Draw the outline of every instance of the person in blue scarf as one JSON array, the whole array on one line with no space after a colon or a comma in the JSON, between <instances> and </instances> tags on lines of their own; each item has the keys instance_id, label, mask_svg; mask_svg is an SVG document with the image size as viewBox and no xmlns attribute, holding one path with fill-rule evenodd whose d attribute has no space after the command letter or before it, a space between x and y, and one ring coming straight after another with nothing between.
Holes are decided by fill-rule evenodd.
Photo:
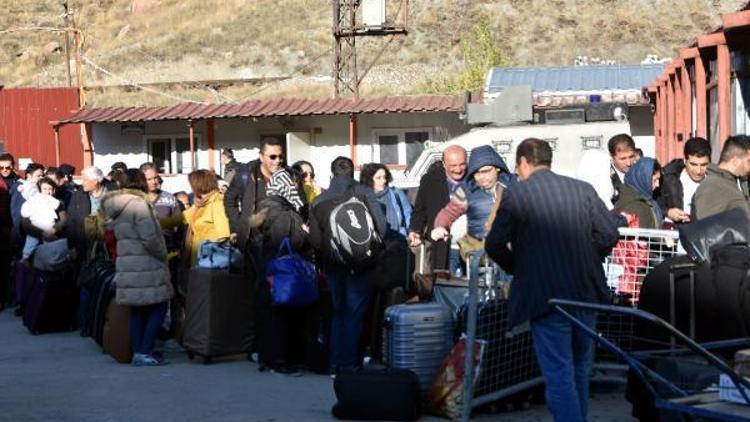
<instances>
[{"instance_id":1,"label":"person in blue scarf","mask_svg":"<svg viewBox=\"0 0 750 422\"><path fill-rule=\"evenodd\" d=\"M657 161L652 158L644 157L635 163L625 175L624 184L620 191L620 197L613 206L620 211L637 216L639 220L639 227L649 229L660 229L664 217L663 212L654 198L654 192L659 186L659 181L661 173L661 167Z\"/></svg>"},{"instance_id":2,"label":"person in blue scarf","mask_svg":"<svg viewBox=\"0 0 750 422\"><path fill-rule=\"evenodd\" d=\"M386 238L405 238L407 235L413 208L411 203L403 191L390 185L393 179L391 173L385 165L378 163L370 163L363 165L360 174L360 182L365 185L373 189L386 217L388 228Z\"/></svg>"}]
</instances>

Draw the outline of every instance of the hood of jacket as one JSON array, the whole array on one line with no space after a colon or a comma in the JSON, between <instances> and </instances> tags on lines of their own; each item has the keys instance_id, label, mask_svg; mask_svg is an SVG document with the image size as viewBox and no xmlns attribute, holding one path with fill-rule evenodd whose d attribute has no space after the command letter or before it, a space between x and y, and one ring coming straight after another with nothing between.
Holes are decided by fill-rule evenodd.
<instances>
[{"instance_id":1,"label":"hood of jacket","mask_svg":"<svg viewBox=\"0 0 750 422\"><path fill-rule=\"evenodd\" d=\"M492 166L500 169L504 173L510 173L510 172L504 160L495 150L495 149L488 145L483 145L472 150L468 165L466 177L470 179L481 168L487 166Z\"/></svg>"},{"instance_id":2,"label":"hood of jacket","mask_svg":"<svg viewBox=\"0 0 750 422\"><path fill-rule=\"evenodd\" d=\"M101 201L101 209L106 216L111 219L116 219L127 207L132 201L141 199L150 205L150 202L146 193L139 190L129 189L121 189L119 190L111 191L105 194Z\"/></svg>"}]
</instances>

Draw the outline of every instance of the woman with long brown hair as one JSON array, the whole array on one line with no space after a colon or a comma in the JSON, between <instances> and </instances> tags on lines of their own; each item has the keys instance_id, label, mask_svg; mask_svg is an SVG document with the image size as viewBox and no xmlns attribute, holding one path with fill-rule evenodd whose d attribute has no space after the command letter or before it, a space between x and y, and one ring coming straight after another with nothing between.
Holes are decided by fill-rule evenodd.
<instances>
[{"instance_id":1,"label":"woman with long brown hair","mask_svg":"<svg viewBox=\"0 0 750 422\"><path fill-rule=\"evenodd\" d=\"M184 249L185 261L185 266L189 268L195 266L200 243L204 241L216 241L230 237L229 222L225 213L223 203L223 193L220 192L216 175L208 170L195 170L188 175L188 180L194 195L194 204L181 214L161 220L162 228L169 228L181 223L187 224L188 228Z\"/></svg>"}]
</instances>

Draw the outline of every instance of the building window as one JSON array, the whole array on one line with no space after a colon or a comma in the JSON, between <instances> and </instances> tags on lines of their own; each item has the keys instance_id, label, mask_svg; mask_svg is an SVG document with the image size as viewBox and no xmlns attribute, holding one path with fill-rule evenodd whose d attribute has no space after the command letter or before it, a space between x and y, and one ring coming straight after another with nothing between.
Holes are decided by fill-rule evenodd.
<instances>
[{"instance_id":1,"label":"building window","mask_svg":"<svg viewBox=\"0 0 750 422\"><path fill-rule=\"evenodd\" d=\"M378 129L374 130L373 143L373 161L397 168L409 168L414 164L425 149L425 143L431 138L433 131L431 128L413 128L411 129Z\"/></svg>"},{"instance_id":2,"label":"building window","mask_svg":"<svg viewBox=\"0 0 750 422\"><path fill-rule=\"evenodd\" d=\"M181 135L155 135L146 137L148 160L154 163L159 173L168 174L186 174L193 171L192 160L191 161L189 136ZM194 146L197 160L202 146L200 135L194 135Z\"/></svg>"}]
</instances>

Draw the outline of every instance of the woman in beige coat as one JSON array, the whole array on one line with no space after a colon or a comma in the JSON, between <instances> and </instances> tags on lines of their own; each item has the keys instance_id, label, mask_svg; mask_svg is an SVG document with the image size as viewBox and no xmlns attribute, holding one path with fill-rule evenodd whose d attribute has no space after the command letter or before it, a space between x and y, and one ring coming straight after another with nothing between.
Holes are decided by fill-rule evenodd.
<instances>
[{"instance_id":1,"label":"woman in beige coat","mask_svg":"<svg viewBox=\"0 0 750 422\"><path fill-rule=\"evenodd\" d=\"M107 219L107 224L114 232L117 242L116 274L114 280L116 284L116 303L131 306L130 338L134 353L132 364L138 366L145 365L149 366L166 364L165 359L154 354L154 344L157 333L163 323L167 311L168 301L172 298L173 293L167 261L167 252L159 224L147 196L147 183L142 171L135 169L127 169L122 189L108 193L102 200L102 210Z\"/></svg>"}]
</instances>

